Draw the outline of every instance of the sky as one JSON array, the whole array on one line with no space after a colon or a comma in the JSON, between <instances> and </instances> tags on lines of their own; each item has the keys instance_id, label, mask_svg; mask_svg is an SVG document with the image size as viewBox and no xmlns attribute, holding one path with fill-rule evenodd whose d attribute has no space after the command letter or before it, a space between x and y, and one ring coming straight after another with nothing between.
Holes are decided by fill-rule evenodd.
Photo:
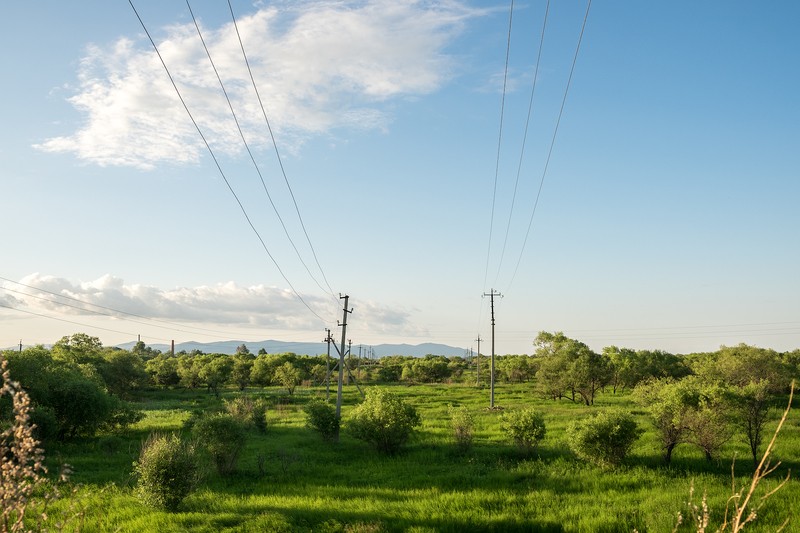
<instances>
[{"instance_id":1,"label":"sky","mask_svg":"<svg viewBox=\"0 0 800 533\"><path fill-rule=\"evenodd\" d=\"M478 351L491 353L491 296L494 291L495 353L533 353L538 331L562 331L598 350L610 345L688 353L744 343L785 351L800 348L800 62L799 3L792 1L604 1L513 2L458 0L240 1L204 1L68 1L2 2L0 137L0 348L55 342L63 336L83 331L110 345L141 339L146 343L281 340L323 342L326 327L339 339L345 294L349 297L346 336L356 345L436 342ZM155 41L168 75L138 18Z\"/></svg>"}]
</instances>

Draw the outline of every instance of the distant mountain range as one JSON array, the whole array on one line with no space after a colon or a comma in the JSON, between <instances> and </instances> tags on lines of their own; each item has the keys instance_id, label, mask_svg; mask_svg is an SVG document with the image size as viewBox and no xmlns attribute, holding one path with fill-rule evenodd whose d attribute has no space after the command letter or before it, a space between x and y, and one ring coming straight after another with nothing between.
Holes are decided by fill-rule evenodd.
<instances>
[{"instance_id":1,"label":"distant mountain range","mask_svg":"<svg viewBox=\"0 0 800 533\"><path fill-rule=\"evenodd\" d=\"M291 352L300 355L318 355L326 353L327 347L325 343L291 342L272 340L254 342L236 341L232 340L207 343L192 342L175 343L175 352L198 350L207 353L233 354L240 345L245 344L251 353L256 354L263 348L266 352L271 354ZM422 357L428 354L448 356L464 356L467 351L463 348L434 343L424 343L419 345L401 344L384 344L368 346L363 345L362 352L366 356L366 349L371 348L376 357L395 355ZM165 352L169 352L170 344L148 344L149 347ZM128 342L117 346L124 349L131 349L136 342ZM358 355L358 345L353 345L351 349L354 355ZM336 350L332 345L331 350L332 355L336 355Z\"/></svg>"}]
</instances>

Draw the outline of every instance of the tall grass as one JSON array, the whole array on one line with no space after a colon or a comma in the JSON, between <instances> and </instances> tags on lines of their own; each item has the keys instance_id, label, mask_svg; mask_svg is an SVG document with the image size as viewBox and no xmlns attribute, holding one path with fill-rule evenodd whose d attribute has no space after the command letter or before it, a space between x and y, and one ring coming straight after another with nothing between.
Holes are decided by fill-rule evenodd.
<instances>
[{"instance_id":1,"label":"tall grass","mask_svg":"<svg viewBox=\"0 0 800 533\"><path fill-rule=\"evenodd\" d=\"M746 457L749 449L743 441L733 440L722 449L720 461L708 463L703 453L687 446L677 448L670 466L661 463L658 444L647 419L626 395L600 394L594 407L537 399L530 385L498 385L495 402L507 409L532 406L544 413L548 433L534 455L521 454L500 430L500 412L488 410L488 391L458 385L396 386L391 389L417 408L423 423L405 449L394 457L385 457L343 432L339 443L325 442L307 428L303 407L310 398L324 394L324 389L298 388L290 404L278 404L279 389L268 389L262 394L271 404L267 434L250 433L236 473L226 479L210 474L199 491L189 496L175 514L145 508L132 494L130 479L132 457L138 457L138 447L150 431L178 431L191 411L222 405L203 392L153 392L143 403L147 417L120 437L119 452L109 455L87 441L48 450L49 455L76 466L73 479L84 484L81 493L87 509L84 528L88 531L533 531L672 531L678 510L684 509L690 484L705 489L710 523L721 525L731 489L731 457ZM647 433L633 447L627 465L610 471L578 460L566 446L565 429L571 420L607 407L630 410ZM747 526L749 531L775 531L786 518L797 520L800 483L792 479L760 509L758 519ZM776 476L800 465L800 425L790 417L773 452L782 462ZM453 445L449 405L467 407L474 419L472 447L466 452ZM733 474L738 487L748 483L753 469L743 461L736 463ZM343 421L360 398L353 387L345 393ZM755 492L757 498L776 487L780 479L765 478Z\"/></svg>"}]
</instances>

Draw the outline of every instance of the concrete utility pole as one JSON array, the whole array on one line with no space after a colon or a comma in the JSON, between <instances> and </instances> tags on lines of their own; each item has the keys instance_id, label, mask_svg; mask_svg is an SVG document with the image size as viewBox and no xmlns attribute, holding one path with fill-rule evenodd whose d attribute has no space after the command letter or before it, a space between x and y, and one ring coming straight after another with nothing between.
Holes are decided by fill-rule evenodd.
<instances>
[{"instance_id":1,"label":"concrete utility pole","mask_svg":"<svg viewBox=\"0 0 800 533\"><path fill-rule=\"evenodd\" d=\"M494 297L497 296L502 297L502 294L491 289L489 294L484 293L484 296L490 296L491 308L491 329L492 327L491 353L490 388L490 408L494 408L494 393L495 371L495 326L494 303Z\"/></svg>"},{"instance_id":2,"label":"concrete utility pole","mask_svg":"<svg viewBox=\"0 0 800 533\"><path fill-rule=\"evenodd\" d=\"M330 345L333 340L331 336L331 332L329 328L326 328L326 337L323 341L327 343L326 368L326 401L329 400L330 392L330 375L331 371L330 366Z\"/></svg>"},{"instance_id":3,"label":"concrete utility pole","mask_svg":"<svg viewBox=\"0 0 800 533\"><path fill-rule=\"evenodd\" d=\"M23 349L23 347L22 338L19 343L19 352L21 353Z\"/></svg>"},{"instance_id":4,"label":"concrete utility pole","mask_svg":"<svg viewBox=\"0 0 800 533\"><path fill-rule=\"evenodd\" d=\"M479 372L480 370L480 348L481 338L479 334L476 340L477 340L477 348L476 371L476 386L480 386Z\"/></svg>"},{"instance_id":5,"label":"concrete utility pole","mask_svg":"<svg viewBox=\"0 0 800 533\"><path fill-rule=\"evenodd\" d=\"M338 385L337 397L336 414L337 418L341 418L342 390L344 373L345 359L345 343L346 337L347 317L348 313L352 313L352 309L348 310L348 305L349 295L341 296L340 294L340 299L344 299L343 316L342 322L338 325L342 327L341 348L339 351Z\"/></svg>"}]
</instances>

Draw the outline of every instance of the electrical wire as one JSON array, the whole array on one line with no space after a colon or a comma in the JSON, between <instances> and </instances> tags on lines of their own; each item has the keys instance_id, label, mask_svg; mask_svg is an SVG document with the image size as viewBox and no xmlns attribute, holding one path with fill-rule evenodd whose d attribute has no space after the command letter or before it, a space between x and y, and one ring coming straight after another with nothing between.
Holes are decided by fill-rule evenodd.
<instances>
[{"instance_id":1,"label":"electrical wire","mask_svg":"<svg viewBox=\"0 0 800 533\"><path fill-rule=\"evenodd\" d=\"M259 177L265 193L273 210L275 213L283 229L285 234L301 263L311 278L324 293L325 290L310 270L300 253L294 241L291 236L285 223L277 208L269 191L260 168L250 148L232 104L231 100L208 48L194 13L191 7L189 0L186 0L186 4L199 37L225 98L242 141L253 165Z\"/></svg>"},{"instance_id":2,"label":"electrical wire","mask_svg":"<svg viewBox=\"0 0 800 533\"><path fill-rule=\"evenodd\" d=\"M133 4L133 0L129 0L130 5L155 51L179 99L212 158L217 169L237 203L242 213L252 230L256 235L262 246L281 276L301 303L315 316L324 323L326 322L303 298L295 288L286 275L274 257L270 252L264 240L254 225L242 203L229 181L210 145L187 105L155 42L149 32L141 17Z\"/></svg>"},{"instance_id":3,"label":"electrical wire","mask_svg":"<svg viewBox=\"0 0 800 533\"><path fill-rule=\"evenodd\" d=\"M265 121L270 135L280 169L294 205L300 223L316 263L331 294L338 303L338 299L328 281L309 236L298 206L295 196L289 182L273 131L255 80L250 65L243 43L236 19L230 0L228 0L228 4L234 26L246 66Z\"/></svg>"},{"instance_id":4,"label":"electrical wire","mask_svg":"<svg viewBox=\"0 0 800 533\"><path fill-rule=\"evenodd\" d=\"M550 6L550 0L547 0L541 32L530 96L529 103L520 153L516 176L506 230L495 279L496 285L501 270L506 250L515 204L522 167L533 106L541 59Z\"/></svg>"},{"instance_id":5,"label":"electrical wire","mask_svg":"<svg viewBox=\"0 0 800 533\"><path fill-rule=\"evenodd\" d=\"M546 159L538 189L527 229L516 265L508 287L512 285L516 277L530 233L537 208L553 151L564 109L575 68L586 26L591 6L591 0L588 0L586 9L571 67L553 134Z\"/></svg>"},{"instance_id":6,"label":"electrical wire","mask_svg":"<svg viewBox=\"0 0 800 533\"><path fill-rule=\"evenodd\" d=\"M226 338L230 335L223 331L197 327L163 320L128 312L94 303L89 302L73 297L61 294L37 287L19 282L0 276L0 280L18 285L82 304L106 310L119 315L129 316L157 323L164 324L171 327L159 326L155 326L176 331L199 334L221 338ZM38 298L34 295L23 293L4 287L0 287L0 289ZM50 300L54 303L61 305L69 305L60 302ZM179 328L187 328L196 331L185 331ZM109 316L104 313L101 313L85 310L94 313ZM116 316L114 318L125 318ZM154 325L149 323L147 325Z\"/></svg>"},{"instance_id":7,"label":"electrical wire","mask_svg":"<svg viewBox=\"0 0 800 533\"><path fill-rule=\"evenodd\" d=\"M40 317L72 324L84 327L132 336L137 335L133 333L102 327L69 320L22 309L17 308L0 303L0 307ZM155 337L150 337L156 340L169 340Z\"/></svg>"},{"instance_id":8,"label":"electrical wire","mask_svg":"<svg viewBox=\"0 0 800 533\"><path fill-rule=\"evenodd\" d=\"M229 338L229 334L220 335L214 334L204 333L177 328L171 325L165 326L128 318L115 314L97 311L47 298L42 296L35 295L12 289L5 287L0 287L1 290L52 303L61 306L73 308L94 315L105 316L118 319L130 321L131 322L172 331L207 336L224 339ZM115 313L129 314L101 306L97 306L111 311ZM92 306L96 304L88 303L72 298L71 299L83 304ZM146 320L153 320L146 317L140 317Z\"/></svg>"},{"instance_id":9,"label":"electrical wire","mask_svg":"<svg viewBox=\"0 0 800 533\"><path fill-rule=\"evenodd\" d=\"M505 100L507 89L508 68L510 55L514 2L512 0L510 5L505 62L504 72L503 87L501 100L500 119L497 148L495 173L492 200L488 243L484 281L483 285L485 290L488 277L489 264L491 255L491 248L493 233L493 226L495 214L497 185L498 181L504 116Z\"/></svg>"}]
</instances>

